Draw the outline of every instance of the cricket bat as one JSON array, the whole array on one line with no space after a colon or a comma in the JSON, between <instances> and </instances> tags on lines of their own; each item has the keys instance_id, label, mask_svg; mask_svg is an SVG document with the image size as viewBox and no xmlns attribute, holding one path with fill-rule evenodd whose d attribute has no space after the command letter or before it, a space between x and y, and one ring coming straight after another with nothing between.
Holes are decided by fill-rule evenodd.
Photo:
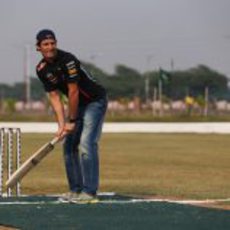
<instances>
[{"instance_id":1,"label":"cricket bat","mask_svg":"<svg viewBox=\"0 0 230 230\"><path fill-rule=\"evenodd\" d=\"M55 144L60 140L58 139L60 138L56 137L49 142L44 145L39 149L28 159L18 168L6 182L6 187L9 188L9 187L11 188L16 185L18 181L19 181L31 170L50 152L54 149Z\"/></svg>"}]
</instances>

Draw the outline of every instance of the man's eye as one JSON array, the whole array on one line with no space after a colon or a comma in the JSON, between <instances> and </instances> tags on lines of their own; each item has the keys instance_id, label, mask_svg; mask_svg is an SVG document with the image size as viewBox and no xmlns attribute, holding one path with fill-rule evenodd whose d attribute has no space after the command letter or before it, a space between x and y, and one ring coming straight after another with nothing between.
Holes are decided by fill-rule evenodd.
<instances>
[{"instance_id":1,"label":"man's eye","mask_svg":"<svg viewBox=\"0 0 230 230\"><path fill-rule=\"evenodd\" d=\"M52 46L56 43L44 43L44 46L52 45Z\"/></svg>"}]
</instances>

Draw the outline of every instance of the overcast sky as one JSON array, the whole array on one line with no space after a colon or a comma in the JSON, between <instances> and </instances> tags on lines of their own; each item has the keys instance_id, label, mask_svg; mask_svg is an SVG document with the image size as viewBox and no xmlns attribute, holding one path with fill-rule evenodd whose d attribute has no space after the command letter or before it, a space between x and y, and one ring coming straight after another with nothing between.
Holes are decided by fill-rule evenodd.
<instances>
[{"instance_id":1,"label":"overcast sky","mask_svg":"<svg viewBox=\"0 0 230 230\"><path fill-rule=\"evenodd\" d=\"M174 59L174 69L186 69L200 64L204 64L225 74L230 77L230 0L67 0L63 1L45 0L1 0L0 11L0 82L14 82L23 80L23 55L25 44L31 44L31 74L35 73L35 66L41 57L34 48L36 32L46 27L52 29L56 32L59 48L73 52L81 60L90 61L111 74L115 65L119 63L132 67L141 72L161 67L170 70L171 66L171 60Z\"/></svg>"}]
</instances>

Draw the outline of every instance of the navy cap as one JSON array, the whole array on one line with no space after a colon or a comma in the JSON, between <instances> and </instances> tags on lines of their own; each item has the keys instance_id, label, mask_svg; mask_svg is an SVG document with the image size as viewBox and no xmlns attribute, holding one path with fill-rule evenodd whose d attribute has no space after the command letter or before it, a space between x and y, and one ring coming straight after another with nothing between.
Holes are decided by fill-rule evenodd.
<instances>
[{"instance_id":1,"label":"navy cap","mask_svg":"<svg viewBox=\"0 0 230 230\"><path fill-rule=\"evenodd\" d=\"M56 39L55 35L53 31L48 29L44 29L38 32L36 37L37 43L38 46L43 40L48 39L52 39L56 40Z\"/></svg>"}]
</instances>

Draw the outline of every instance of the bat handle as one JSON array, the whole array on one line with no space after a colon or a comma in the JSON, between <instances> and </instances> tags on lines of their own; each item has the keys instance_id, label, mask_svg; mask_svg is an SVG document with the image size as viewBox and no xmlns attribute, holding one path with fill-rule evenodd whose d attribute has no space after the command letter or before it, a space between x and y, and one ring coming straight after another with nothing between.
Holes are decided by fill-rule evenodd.
<instances>
[{"instance_id":1,"label":"bat handle","mask_svg":"<svg viewBox=\"0 0 230 230\"><path fill-rule=\"evenodd\" d=\"M55 137L51 140L50 144L53 145L54 145L60 140L59 137Z\"/></svg>"}]
</instances>

